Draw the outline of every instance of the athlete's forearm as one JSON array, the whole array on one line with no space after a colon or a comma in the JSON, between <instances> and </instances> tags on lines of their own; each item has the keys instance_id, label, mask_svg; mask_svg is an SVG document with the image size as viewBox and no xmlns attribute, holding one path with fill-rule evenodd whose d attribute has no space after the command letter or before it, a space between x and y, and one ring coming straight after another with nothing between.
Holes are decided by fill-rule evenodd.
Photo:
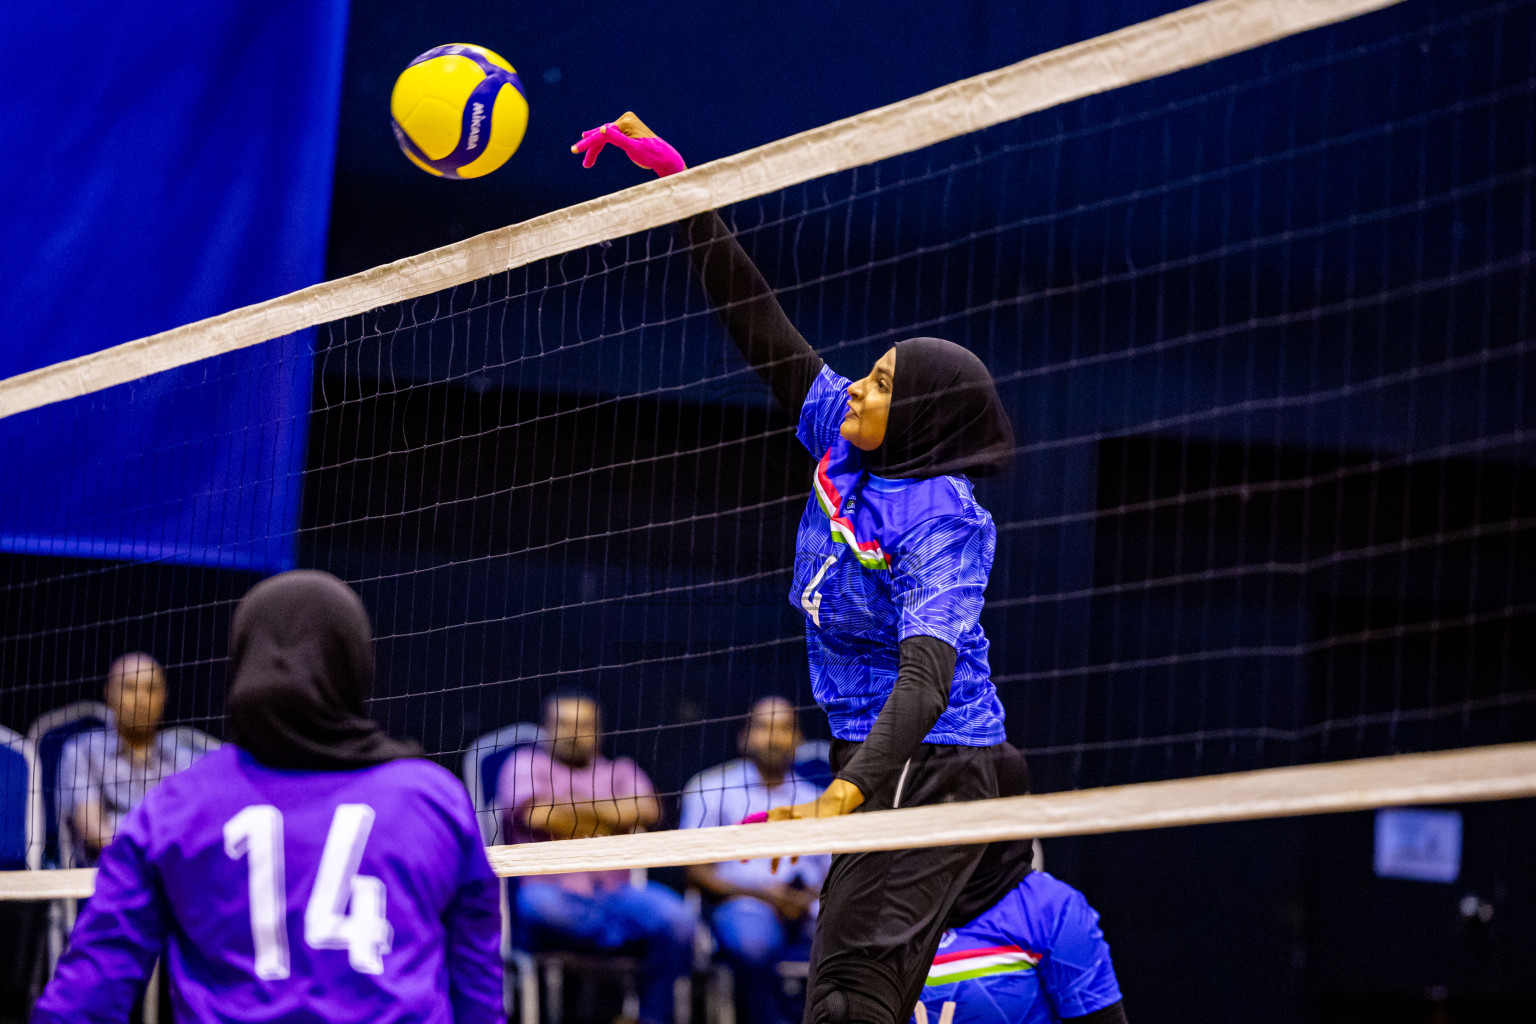
<instances>
[{"instance_id":1,"label":"athlete's forearm","mask_svg":"<svg viewBox=\"0 0 1536 1024\"><path fill-rule=\"evenodd\" d=\"M935 725L947 706L957 658L955 647L933 637L919 636L902 641L900 648L900 665L896 682L868 736L837 777L857 786L867 799L895 777Z\"/></svg>"},{"instance_id":2,"label":"athlete's forearm","mask_svg":"<svg viewBox=\"0 0 1536 1024\"><path fill-rule=\"evenodd\" d=\"M790 321L763 276L718 214L710 211L679 223L679 231L690 247L690 257L703 282L707 294L735 344L789 412L797 415L824 362Z\"/></svg>"},{"instance_id":3,"label":"athlete's forearm","mask_svg":"<svg viewBox=\"0 0 1536 1024\"><path fill-rule=\"evenodd\" d=\"M591 804L532 805L524 810L524 823L531 831L544 833L555 839L586 838L598 835L610 834L612 829L607 826Z\"/></svg>"}]
</instances>

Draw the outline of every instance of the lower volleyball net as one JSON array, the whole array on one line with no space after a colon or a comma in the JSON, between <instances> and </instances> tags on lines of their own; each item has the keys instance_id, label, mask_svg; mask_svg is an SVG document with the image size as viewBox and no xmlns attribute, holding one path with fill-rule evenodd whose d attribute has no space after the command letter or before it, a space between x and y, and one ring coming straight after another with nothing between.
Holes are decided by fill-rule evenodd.
<instances>
[{"instance_id":1,"label":"lower volleyball net","mask_svg":"<svg viewBox=\"0 0 1536 1024\"><path fill-rule=\"evenodd\" d=\"M678 865L749 857L1072 835L1529 795L1536 721L1536 489L1533 485L1531 246L1536 4L1216 0L709 165L358 275L1 383L0 584L0 723L8 726L19 836L9 866L71 868L89 854L75 813L92 791L71 742L114 721L107 676L123 655L142 651L164 669L164 718L191 759L221 735L230 611L253 581L294 565L329 570L355 586L374 617L380 668L371 714L464 778L503 873ZM793 322L836 369L857 378L895 341L929 334L961 341L990 367L1019 436L1014 470L975 489L997 526L997 547L981 621L1011 740L1028 754L1036 796L819 821L678 830L690 784L738 757L753 706L777 697L799 712L794 764L810 785L827 782L829 730L810 692L804 612L787 599L813 463L723 332L674 224L718 208ZM550 738L552 696L591 702L602 755L642 771L663 806L658 830L642 835L509 846L507 759ZM8 874L0 896L84 895L88 874ZM50 438L48 465L26 462L38 436ZM102 439L136 438L126 456Z\"/></svg>"},{"instance_id":2,"label":"lower volleyball net","mask_svg":"<svg viewBox=\"0 0 1536 1024\"><path fill-rule=\"evenodd\" d=\"M580 872L662 868L747 860L1071 837L1430 805L1536 798L1536 742L1437 753L1404 755L1041 795L1029 795L819 818L490 847L488 853L494 870L503 877L529 877ZM52 899L90 896L94 886L93 868L9 874L0 888L0 899Z\"/></svg>"}]
</instances>

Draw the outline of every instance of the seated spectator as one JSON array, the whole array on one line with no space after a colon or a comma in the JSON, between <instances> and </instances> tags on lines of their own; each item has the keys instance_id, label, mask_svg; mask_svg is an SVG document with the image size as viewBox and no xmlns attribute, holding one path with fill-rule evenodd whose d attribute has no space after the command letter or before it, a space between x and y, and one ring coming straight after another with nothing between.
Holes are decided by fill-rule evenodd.
<instances>
[{"instance_id":1,"label":"seated spectator","mask_svg":"<svg viewBox=\"0 0 1536 1024\"><path fill-rule=\"evenodd\" d=\"M828 855L813 855L781 863L776 873L769 859L692 866L688 878L714 905L710 921L721 954L732 965L750 1024L777 1024L801 1018L801 1008L786 1005L776 966L785 959L807 957L817 894L831 863ZM681 827L690 828L735 824L752 814L816 799L821 789L794 772L795 753L802 739L795 707L782 697L759 699L739 735L738 748L743 757L706 770L689 781L682 794Z\"/></svg>"},{"instance_id":2,"label":"seated spectator","mask_svg":"<svg viewBox=\"0 0 1536 1024\"><path fill-rule=\"evenodd\" d=\"M611 760L600 755L600 710L594 699L583 694L559 694L546 701L543 722L544 738L536 745L520 748L509 757L498 780L497 796L512 843L632 833L655 824L660 808L649 778L630 758ZM647 1024L671 1024L674 1018L674 984L690 967L694 917L678 894L655 882L632 887L627 869L522 878L515 896L520 942L530 948L598 952L635 952L642 957L640 1015Z\"/></svg>"},{"instance_id":3,"label":"seated spectator","mask_svg":"<svg viewBox=\"0 0 1536 1024\"><path fill-rule=\"evenodd\" d=\"M167 697L166 674L157 661L148 654L135 652L118 657L108 669L104 697L108 712L105 728L86 731L68 740L62 749L57 784L60 823L67 823L75 866L94 866L102 849L113 840L125 815L142 801L147 791L164 779L191 766L205 751L184 743L175 732L159 732Z\"/></svg>"}]
</instances>

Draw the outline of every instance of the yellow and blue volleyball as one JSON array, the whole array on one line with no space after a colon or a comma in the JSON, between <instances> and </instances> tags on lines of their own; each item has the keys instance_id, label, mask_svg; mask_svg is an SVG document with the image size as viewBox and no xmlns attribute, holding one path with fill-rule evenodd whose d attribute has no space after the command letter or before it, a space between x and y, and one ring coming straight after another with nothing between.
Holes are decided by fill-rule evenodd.
<instances>
[{"instance_id":1,"label":"yellow and blue volleyball","mask_svg":"<svg viewBox=\"0 0 1536 1024\"><path fill-rule=\"evenodd\" d=\"M527 127L528 107L521 81L512 66L502 57L487 48L471 44L451 44L436 47L418 56L398 77L391 96L392 127L400 148L413 163L429 173L446 178L464 179L484 176L504 164L518 148Z\"/></svg>"}]
</instances>

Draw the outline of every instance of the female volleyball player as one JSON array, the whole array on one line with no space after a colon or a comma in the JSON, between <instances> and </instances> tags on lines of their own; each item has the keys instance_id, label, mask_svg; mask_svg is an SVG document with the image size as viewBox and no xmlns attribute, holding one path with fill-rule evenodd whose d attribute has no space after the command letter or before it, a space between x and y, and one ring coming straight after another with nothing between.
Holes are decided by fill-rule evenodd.
<instances>
[{"instance_id":1,"label":"female volleyball player","mask_svg":"<svg viewBox=\"0 0 1536 1024\"><path fill-rule=\"evenodd\" d=\"M467 793L453 774L419 757L419 748L390 739L363 712L375 671L368 615L356 594L329 573L296 570L261 582L244 597L233 617L227 714L233 742L151 790L101 856L95 890L32 1020L38 1024L124 1022L162 950L171 982L175 1021L249 1021L414 1022L473 1024L503 1021L497 883L489 867Z\"/></svg>"},{"instance_id":2,"label":"female volleyball player","mask_svg":"<svg viewBox=\"0 0 1536 1024\"><path fill-rule=\"evenodd\" d=\"M917 1024L1128 1024L1108 946L1098 925L1098 915L1080 892L1046 873L1033 870L1032 840L989 844L952 910L917 1008ZM1005 743L995 759L999 796L1023 795L1029 791L1027 766L1021 753Z\"/></svg>"},{"instance_id":3,"label":"female volleyball player","mask_svg":"<svg viewBox=\"0 0 1536 1024\"><path fill-rule=\"evenodd\" d=\"M998 473L1014 452L1013 433L988 371L974 355L947 340L914 337L885 352L862 379L852 382L829 369L787 318L766 282L720 218L711 212L680 225L708 293L737 345L787 409L799 412L798 437L817 459L812 496L799 527L791 603L804 611L814 694L830 717L836 778L818 801L772 812L775 820L994 797L992 746L1004 740L1003 712L989 677L986 636L977 622L995 548L992 518L975 500L968 477ZM809 1024L895 1024L909 1019L951 908L982 850L974 846L947 846L835 857L823 888L805 1016ZM681 157L630 113L585 135L574 147L589 168L606 143L616 144L639 165L664 175L684 169Z\"/></svg>"}]
</instances>

